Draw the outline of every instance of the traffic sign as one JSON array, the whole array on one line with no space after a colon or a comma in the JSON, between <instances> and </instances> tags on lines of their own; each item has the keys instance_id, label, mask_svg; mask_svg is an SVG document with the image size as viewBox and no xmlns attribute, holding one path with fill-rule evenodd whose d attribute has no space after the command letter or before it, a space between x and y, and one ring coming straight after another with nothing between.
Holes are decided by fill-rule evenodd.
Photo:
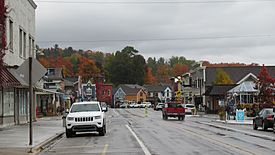
<instances>
[{"instance_id":1,"label":"traffic sign","mask_svg":"<svg viewBox=\"0 0 275 155\"><path fill-rule=\"evenodd\" d=\"M35 59L32 59L32 84L34 84L42 78L47 73L47 69L42 65ZM19 76L26 82L29 84L29 59L26 59L16 71Z\"/></svg>"}]
</instances>

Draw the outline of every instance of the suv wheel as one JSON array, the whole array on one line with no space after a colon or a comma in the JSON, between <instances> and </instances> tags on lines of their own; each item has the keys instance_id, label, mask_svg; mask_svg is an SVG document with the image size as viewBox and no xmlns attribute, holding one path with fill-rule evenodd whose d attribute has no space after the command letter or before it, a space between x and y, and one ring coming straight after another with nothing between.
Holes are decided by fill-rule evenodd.
<instances>
[{"instance_id":1,"label":"suv wheel","mask_svg":"<svg viewBox=\"0 0 275 155\"><path fill-rule=\"evenodd\" d=\"M103 127L99 129L99 134L100 136L104 136L106 133L106 125L103 125Z\"/></svg>"},{"instance_id":2,"label":"suv wheel","mask_svg":"<svg viewBox=\"0 0 275 155\"><path fill-rule=\"evenodd\" d=\"M68 129L66 129L66 137L69 138L73 136L73 134L72 130Z\"/></svg>"}]
</instances>

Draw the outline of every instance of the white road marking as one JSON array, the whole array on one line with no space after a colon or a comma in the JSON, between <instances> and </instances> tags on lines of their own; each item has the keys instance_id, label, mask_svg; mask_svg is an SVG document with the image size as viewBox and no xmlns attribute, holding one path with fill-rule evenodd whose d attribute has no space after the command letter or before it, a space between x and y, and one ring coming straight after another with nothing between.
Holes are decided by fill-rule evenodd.
<instances>
[{"instance_id":1,"label":"white road marking","mask_svg":"<svg viewBox=\"0 0 275 155\"><path fill-rule=\"evenodd\" d=\"M119 114L114 108L113 111L118 117L119 115Z\"/></svg>"},{"instance_id":2,"label":"white road marking","mask_svg":"<svg viewBox=\"0 0 275 155\"><path fill-rule=\"evenodd\" d=\"M151 155L151 154L148 149L144 144L137 136L133 130L127 125L125 125L132 134L136 139L138 142L142 149L145 154L146 155Z\"/></svg>"}]
</instances>

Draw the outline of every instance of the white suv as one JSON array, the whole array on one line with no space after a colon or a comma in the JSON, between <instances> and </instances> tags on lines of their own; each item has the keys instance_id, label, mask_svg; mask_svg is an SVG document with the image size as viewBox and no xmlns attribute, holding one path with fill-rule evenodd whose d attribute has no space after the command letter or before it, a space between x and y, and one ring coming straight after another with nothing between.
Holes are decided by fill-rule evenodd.
<instances>
[{"instance_id":1,"label":"white suv","mask_svg":"<svg viewBox=\"0 0 275 155\"><path fill-rule=\"evenodd\" d=\"M99 135L104 136L106 132L106 122L105 113L107 110L106 106L103 109L98 101L90 101L88 102L83 102L73 103L66 118L66 137L71 137L77 133L75 132L91 132L95 131L99 132Z\"/></svg>"}]
</instances>

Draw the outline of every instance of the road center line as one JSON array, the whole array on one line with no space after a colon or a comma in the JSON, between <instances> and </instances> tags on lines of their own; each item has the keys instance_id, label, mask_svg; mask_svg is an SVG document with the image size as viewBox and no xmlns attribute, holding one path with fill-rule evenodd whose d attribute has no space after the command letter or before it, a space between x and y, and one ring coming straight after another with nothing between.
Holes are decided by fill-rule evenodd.
<instances>
[{"instance_id":1,"label":"road center line","mask_svg":"<svg viewBox=\"0 0 275 155\"><path fill-rule=\"evenodd\" d=\"M103 151L102 151L101 155L106 155L107 149L108 151L108 146L110 145L106 144L104 147Z\"/></svg>"},{"instance_id":2,"label":"road center line","mask_svg":"<svg viewBox=\"0 0 275 155\"><path fill-rule=\"evenodd\" d=\"M151 154L148 149L144 144L137 136L133 130L127 125L125 125L132 134L136 139L138 142L142 149L145 154L146 155L151 155Z\"/></svg>"}]
</instances>

